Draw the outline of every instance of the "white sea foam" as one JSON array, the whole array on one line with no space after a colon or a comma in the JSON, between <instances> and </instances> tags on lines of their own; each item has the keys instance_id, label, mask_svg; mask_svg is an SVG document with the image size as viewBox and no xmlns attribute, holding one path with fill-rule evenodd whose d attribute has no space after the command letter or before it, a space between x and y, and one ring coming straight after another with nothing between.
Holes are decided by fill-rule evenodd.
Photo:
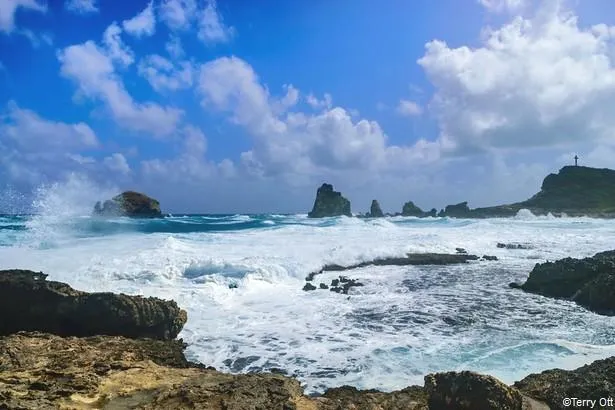
<instances>
[{"instance_id":1,"label":"white sea foam","mask_svg":"<svg viewBox=\"0 0 615 410\"><path fill-rule=\"evenodd\" d=\"M82 237L71 222L87 208L72 207L68 215L43 214L27 224L30 231L10 234L26 237L36 233L34 244L44 243L50 234L55 246L3 246L0 239L0 258L3 268L23 268L46 271L52 280L61 280L83 290L124 292L173 299L188 311L188 323L180 336L189 344L189 356L220 369L239 371L281 368L305 381L309 392L349 383L362 388L398 389L413 383L422 384L422 376L429 372L457 369L471 369L489 373L511 383L529 373L555 367L572 368L615 353L615 319L593 314L569 302L549 299L509 289L509 282L524 280L536 261L557 259L568 256L585 257L602 250L615 248L615 221L575 218L524 217L472 221L434 218L420 219L399 217L371 220L341 217L315 221L302 216L268 216L266 220L284 224L266 228L218 232L142 233L128 229L116 234ZM365 287L352 289L350 297L323 290L302 292L305 276L329 263L350 264L385 256L399 256L409 252L453 252L459 246L476 255L498 255L499 261L444 267L368 267L344 273L365 283ZM497 249L497 242L529 243L533 249ZM328 283L340 273L328 272L316 277L316 283ZM256 218L236 215L217 220L243 222ZM242 368L235 359L250 357L251 365ZM181 220L198 226L199 216ZM146 224L122 219L123 224ZM212 216L201 223L216 223Z\"/></svg>"}]
</instances>

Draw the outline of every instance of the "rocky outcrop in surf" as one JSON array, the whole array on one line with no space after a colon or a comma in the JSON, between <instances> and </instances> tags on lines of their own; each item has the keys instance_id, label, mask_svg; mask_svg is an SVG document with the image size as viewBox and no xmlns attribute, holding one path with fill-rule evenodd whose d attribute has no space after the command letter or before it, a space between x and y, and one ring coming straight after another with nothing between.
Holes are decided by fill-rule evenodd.
<instances>
[{"instance_id":1,"label":"rocky outcrop in surf","mask_svg":"<svg viewBox=\"0 0 615 410\"><path fill-rule=\"evenodd\" d=\"M571 300L594 312L606 315L615 315L615 250L598 253L592 257L581 259L566 258L553 262L547 262L535 265L526 282L522 284L510 284L514 288L518 288L530 293L551 297Z\"/></svg>"},{"instance_id":2,"label":"rocky outcrop in surf","mask_svg":"<svg viewBox=\"0 0 615 410\"><path fill-rule=\"evenodd\" d=\"M367 215L367 217L375 218L379 218L384 217L384 214L382 210L378 201L374 199L371 204L370 208L370 212Z\"/></svg>"},{"instance_id":3,"label":"rocky outcrop in surf","mask_svg":"<svg viewBox=\"0 0 615 410\"><path fill-rule=\"evenodd\" d=\"M412 201L408 201L403 205L401 215L403 216L422 217L420 218L427 217L435 217L437 212L435 208L428 212L424 211L419 207L415 205Z\"/></svg>"},{"instance_id":4,"label":"rocky outcrop in surf","mask_svg":"<svg viewBox=\"0 0 615 410\"><path fill-rule=\"evenodd\" d=\"M312 211L308 213L308 218L316 218L340 216L344 215L347 216L352 216L351 211L351 205L349 200L343 197L341 193L333 190L333 185L325 183L317 190L317 193Z\"/></svg>"},{"instance_id":5,"label":"rocky outcrop in surf","mask_svg":"<svg viewBox=\"0 0 615 410\"><path fill-rule=\"evenodd\" d=\"M100 216L124 216L142 218L163 217L160 207L160 202L142 193L131 191L127 191L101 203L100 201L95 204L93 215Z\"/></svg>"},{"instance_id":6,"label":"rocky outcrop in surf","mask_svg":"<svg viewBox=\"0 0 615 410\"><path fill-rule=\"evenodd\" d=\"M0 272L0 335L6 335L21 331L38 331L65 336L115 335L136 338L144 337L162 340L174 339L181 330L187 319L186 311L180 309L175 302L158 299L109 293L89 293L76 290L64 283L46 280L46 274L23 270L5 270Z\"/></svg>"}]
</instances>

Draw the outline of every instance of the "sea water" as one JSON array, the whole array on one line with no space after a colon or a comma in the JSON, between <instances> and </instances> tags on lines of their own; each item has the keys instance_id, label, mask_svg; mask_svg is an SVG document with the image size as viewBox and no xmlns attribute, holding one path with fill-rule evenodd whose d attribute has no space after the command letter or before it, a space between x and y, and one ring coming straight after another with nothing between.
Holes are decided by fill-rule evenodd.
<instances>
[{"instance_id":1,"label":"sea water","mask_svg":"<svg viewBox=\"0 0 615 410\"><path fill-rule=\"evenodd\" d=\"M378 219L337 218L309 219L304 215L175 215L163 219L139 220L120 218L103 220L90 217L94 193L79 187L57 185L39 192L35 206L36 216L0 216L0 269L19 268L45 271L49 277L85 291L111 291L173 299L188 312L188 321L180 335L188 344L187 357L229 372L280 371L297 377L311 394L344 384L388 391L423 382L423 376L431 372L468 369L494 375L510 383L532 373L551 368L569 369L615 354L615 318L596 315L570 302L533 295L509 288L508 283L524 281L536 263L568 257L586 257L603 250L615 249L615 221L584 218L536 217L524 210L515 218L477 220L397 217ZM366 267L343 273L366 284L343 295L326 290L302 291L306 276L326 264L350 264L388 256L401 256L408 252L454 252L460 246L472 254L497 256L499 261L447 266ZM530 249L500 249L497 242L526 243ZM332 272L316 276L315 284L328 283L340 274Z\"/></svg>"}]
</instances>

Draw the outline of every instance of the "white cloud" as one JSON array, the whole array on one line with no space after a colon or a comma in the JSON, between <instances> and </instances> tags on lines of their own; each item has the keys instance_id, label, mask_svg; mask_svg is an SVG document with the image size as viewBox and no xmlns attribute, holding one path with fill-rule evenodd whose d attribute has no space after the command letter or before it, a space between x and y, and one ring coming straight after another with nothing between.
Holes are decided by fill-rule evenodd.
<instances>
[{"instance_id":1,"label":"white cloud","mask_svg":"<svg viewBox=\"0 0 615 410\"><path fill-rule=\"evenodd\" d=\"M507 12L511 13L515 13L520 11L524 9L528 4L528 0L478 0L478 3L485 7L489 12L498 13Z\"/></svg>"},{"instance_id":2,"label":"white cloud","mask_svg":"<svg viewBox=\"0 0 615 410\"><path fill-rule=\"evenodd\" d=\"M558 145L612 139L615 125L615 60L615 28L602 24L587 28L579 27L577 17L547 2L546 7L538 11L533 19L516 18L499 29L489 31L480 48L450 48L443 41L433 40L426 45L426 53L419 61L437 91L429 107L438 118L441 132L439 141L454 146L461 152L469 150L483 150L490 147L503 148L521 148Z\"/></svg>"},{"instance_id":3,"label":"white cloud","mask_svg":"<svg viewBox=\"0 0 615 410\"><path fill-rule=\"evenodd\" d=\"M203 108L228 112L233 122L246 128L255 139L254 149L242 154L242 163L253 175L291 174L295 176L308 177L334 171L353 170L374 170L387 171L407 167L412 159L419 163L438 159L440 145L421 140L413 147L387 146L387 137L377 122L361 119L355 121L347 110L339 107L329 108L316 115L299 112L282 113L279 109L280 101L284 101L287 97L278 98L272 97L266 87L260 81L250 65L236 57L223 57L203 65L200 73L199 90L203 97ZM288 99L295 100L295 96Z\"/></svg>"},{"instance_id":4,"label":"white cloud","mask_svg":"<svg viewBox=\"0 0 615 410\"><path fill-rule=\"evenodd\" d=\"M206 44L225 43L231 40L235 31L233 27L229 27L224 24L222 16L219 13L217 9L217 5L215 0L208 0L207 6L200 12L198 38Z\"/></svg>"},{"instance_id":5,"label":"white cloud","mask_svg":"<svg viewBox=\"0 0 615 410\"><path fill-rule=\"evenodd\" d=\"M103 34L103 43L106 47L108 56L113 60L125 66L131 65L134 61L134 54L130 48L122 41L121 36L122 30L116 22L113 22L105 31Z\"/></svg>"},{"instance_id":6,"label":"white cloud","mask_svg":"<svg viewBox=\"0 0 615 410\"><path fill-rule=\"evenodd\" d=\"M67 0L65 5L66 9L72 12L77 14L81 14L98 13L99 9L97 5L98 0Z\"/></svg>"},{"instance_id":7,"label":"white cloud","mask_svg":"<svg viewBox=\"0 0 615 410\"><path fill-rule=\"evenodd\" d=\"M26 11L46 12L47 8L46 4L37 0L0 0L0 32L11 33L15 27L15 15L18 9L28 10Z\"/></svg>"},{"instance_id":8,"label":"white cloud","mask_svg":"<svg viewBox=\"0 0 615 410\"><path fill-rule=\"evenodd\" d=\"M171 57L178 59L183 58L185 54L180 38L176 35L171 35L170 39L169 39L165 45L165 48Z\"/></svg>"},{"instance_id":9,"label":"white cloud","mask_svg":"<svg viewBox=\"0 0 615 410\"><path fill-rule=\"evenodd\" d=\"M117 172L121 174L128 174L132 171L124 155L120 153L115 153L111 155L104 158L103 161L104 165L108 167L112 171Z\"/></svg>"},{"instance_id":10,"label":"white cloud","mask_svg":"<svg viewBox=\"0 0 615 410\"><path fill-rule=\"evenodd\" d=\"M130 34L137 37L147 37L152 36L155 32L156 22L153 5L153 1L150 1L144 10L131 19L123 21L122 25L125 31Z\"/></svg>"},{"instance_id":11,"label":"white cloud","mask_svg":"<svg viewBox=\"0 0 615 410\"><path fill-rule=\"evenodd\" d=\"M160 6L160 18L171 30L185 30L189 28L197 15L197 4L195 0L163 0Z\"/></svg>"},{"instance_id":12,"label":"white cloud","mask_svg":"<svg viewBox=\"0 0 615 410\"><path fill-rule=\"evenodd\" d=\"M39 35L33 31L29 29L17 29L15 33L21 34L29 40L32 47L37 48L44 44L44 45L53 46L53 40L52 36L48 33L43 33Z\"/></svg>"},{"instance_id":13,"label":"white cloud","mask_svg":"<svg viewBox=\"0 0 615 410\"><path fill-rule=\"evenodd\" d=\"M421 106L415 102L408 100L400 100L396 110L400 115L405 116L419 116L422 114L423 110Z\"/></svg>"},{"instance_id":14,"label":"white cloud","mask_svg":"<svg viewBox=\"0 0 615 410\"><path fill-rule=\"evenodd\" d=\"M77 84L79 96L97 99L105 103L112 116L121 126L138 132L149 133L156 137L163 137L172 133L175 129L183 114L181 110L175 108L162 106L152 102L139 103L134 101L115 72L112 59L91 40L83 44L70 46L58 52L58 58L61 64L61 74L65 77L71 79Z\"/></svg>"},{"instance_id":15,"label":"white cloud","mask_svg":"<svg viewBox=\"0 0 615 410\"><path fill-rule=\"evenodd\" d=\"M140 75L147 79L147 80L155 91L162 92L166 90L173 91L189 87L193 84L194 69L191 63L187 61L181 62L176 65L164 57L157 55L150 55L139 62L138 71Z\"/></svg>"},{"instance_id":16,"label":"white cloud","mask_svg":"<svg viewBox=\"0 0 615 410\"><path fill-rule=\"evenodd\" d=\"M43 119L34 112L26 109L19 108L15 102L11 101L8 105L7 111L0 123L0 137L6 141L10 139L17 147L28 152L37 151L62 151L77 148L92 148L98 146L98 140L93 130L86 124L82 122L71 124Z\"/></svg>"},{"instance_id":17,"label":"white cloud","mask_svg":"<svg viewBox=\"0 0 615 410\"><path fill-rule=\"evenodd\" d=\"M306 101L312 108L317 109L330 109L332 106L332 97L329 93L325 93L323 98L324 99L320 100L311 93L306 97Z\"/></svg>"}]
</instances>

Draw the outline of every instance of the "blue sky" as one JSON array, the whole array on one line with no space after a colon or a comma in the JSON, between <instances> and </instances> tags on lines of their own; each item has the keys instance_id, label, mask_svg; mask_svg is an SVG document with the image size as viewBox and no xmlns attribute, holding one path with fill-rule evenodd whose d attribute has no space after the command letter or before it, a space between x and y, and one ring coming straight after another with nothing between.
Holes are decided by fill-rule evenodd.
<instances>
[{"instance_id":1,"label":"blue sky","mask_svg":"<svg viewBox=\"0 0 615 410\"><path fill-rule=\"evenodd\" d=\"M372 198L378 198L386 211L398 211L407 199L427 208L469 200L471 207L521 200L538 190L543 176L568 163L576 152L588 166L613 166L615 113L614 6L607 0L566 1L562 0L391 0L385 4L371 0L308 1L247 1L165 0L119 2L107 0L0 0L0 188L23 194L27 203L40 186L54 184L57 192L80 192L84 202L108 192L134 188L156 196L170 212L306 212L311 206L316 187L328 180L353 201L353 212L366 211ZM3 201L0 212L15 204Z\"/></svg>"}]
</instances>

